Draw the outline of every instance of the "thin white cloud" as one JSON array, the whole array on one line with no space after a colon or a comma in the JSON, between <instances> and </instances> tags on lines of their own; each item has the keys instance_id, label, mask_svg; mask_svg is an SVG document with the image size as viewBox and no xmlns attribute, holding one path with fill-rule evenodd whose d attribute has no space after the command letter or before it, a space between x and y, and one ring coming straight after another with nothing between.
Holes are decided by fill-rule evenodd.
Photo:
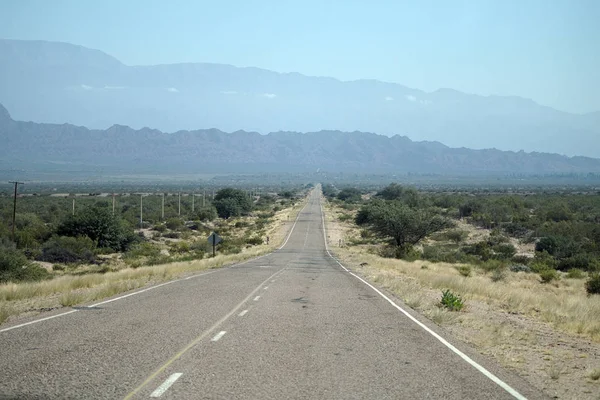
<instances>
[{"instance_id":1,"label":"thin white cloud","mask_svg":"<svg viewBox=\"0 0 600 400\"><path fill-rule=\"evenodd\" d=\"M393 101L394 99L394 98L390 96L386 96L384 99L386 100L384 101Z\"/></svg>"},{"instance_id":2,"label":"thin white cloud","mask_svg":"<svg viewBox=\"0 0 600 400\"><path fill-rule=\"evenodd\" d=\"M91 90L94 88L88 85L82 84L81 84L80 87L85 90Z\"/></svg>"},{"instance_id":3,"label":"thin white cloud","mask_svg":"<svg viewBox=\"0 0 600 400\"><path fill-rule=\"evenodd\" d=\"M237 91L227 90L226 91L222 91L219 93L223 94L228 95L234 95L239 93Z\"/></svg>"},{"instance_id":4,"label":"thin white cloud","mask_svg":"<svg viewBox=\"0 0 600 400\"><path fill-rule=\"evenodd\" d=\"M276 94L270 93L264 93L263 96L267 98L271 99L276 97Z\"/></svg>"},{"instance_id":5,"label":"thin white cloud","mask_svg":"<svg viewBox=\"0 0 600 400\"><path fill-rule=\"evenodd\" d=\"M412 95L405 95L405 98L410 101L413 102L417 101L416 97Z\"/></svg>"},{"instance_id":6,"label":"thin white cloud","mask_svg":"<svg viewBox=\"0 0 600 400\"><path fill-rule=\"evenodd\" d=\"M113 86L105 85L104 88L106 90L119 90L126 89L126 87L122 86Z\"/></svg>"},{"instance_id":7,"label":"thin white cloud","mask_svg":"<svg viewBox=\"0 0 600 400\"><path fill-rule=\"evenodd\" d=\"M173 87L170 87L166 89L168 92L177 93L180 91L178 89Z\"/></svg>"}]
</instances>

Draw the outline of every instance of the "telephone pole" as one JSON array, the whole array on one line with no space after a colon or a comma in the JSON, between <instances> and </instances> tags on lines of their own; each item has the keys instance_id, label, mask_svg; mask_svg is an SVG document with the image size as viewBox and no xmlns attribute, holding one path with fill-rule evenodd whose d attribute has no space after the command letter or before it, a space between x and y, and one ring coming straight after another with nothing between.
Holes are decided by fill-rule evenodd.
<instances>
[{"instance_id":1,"label":"telephone pole","mask_svg":"<svg viewBox=\"0 0 600 400\"><path fill-rule=\"evenodd\" d=\"M165 198L165 194L163 191L162 196L162 210L161 217L163 218L161 218L164 222L164 210Z\"/></svg>"},{"instance_id":2,"label":"telephone pole","mask_svg":"<svg viewBox=\"0 0 600 400\"><path fill-rule=\"evenodd\" d=\"M203 193L202 206L205 207L205 201L206 193L206 189L203 189Z\"/></svg>"},{"instance_id":3,"label":"telephone pole","mask_svg":"<svg viewBox=\"0 0 600 400\"><path fill-rule=\"evenodd\" d=\"M192 193L192 213L194 213L195 209L195 195L196 194Z\"/></svg>"},{"instance_id":4,"label":"telephone pole","mask_svg":"<svg viewBox=\"0 0 600 400\"><path fill-rule=\"evenodd\" d=\"M179 191L178 196L178 216L182 215L181 214L181 194Z\"/></svg>"},{"instance_id":5,"label":"telephone pole","mask_svg":"<svg viewBox=\"0 0 600 400\"><path fill-rule=\"evenodd\" d=\"M113 192L112 199L112 213L114 216L115 210L115 195Z\"/></svg>"},{"instance_id":6,"label":"telephone pole","mask_svg":"<svg viewBox=\"0 0 600 400\"><path fill-rule=\"evenodd\" d=\"M23 185L25 183L16 181L12 181L8 183L10 183L14 184L14 203L13 210L12 231L12 240L15 244L16 243L15 238L15 234L16 214L17 194L19 184Z\"/></svg>"}]
</instances>

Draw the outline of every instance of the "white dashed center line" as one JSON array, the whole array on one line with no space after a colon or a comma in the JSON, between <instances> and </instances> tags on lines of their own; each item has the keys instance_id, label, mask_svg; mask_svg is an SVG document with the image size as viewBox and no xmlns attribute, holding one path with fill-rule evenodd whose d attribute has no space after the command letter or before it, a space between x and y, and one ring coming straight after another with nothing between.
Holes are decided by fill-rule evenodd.
<instances>
[{"instance_id":1,"label":"white dashed center line","mask_svg":"<svg viewBox=\"0 0 600 400\"><path fill-rule=\"evenodd\" d=\"M226 333L226 331L221 331L212 338L211 341L215 342L221 339Z\"/></svg>"},{"instance_id":2,"label":"white dashed center line","mask_svg":"<svg viewBox=\"0 0 600 400\"><path fill-rule=\"evenodd\" d=\"M268 286L264 287L264 290L267 290L268 288Z\"/></svg>"},{"instance_id":3,"label":"white dashed center line","mask_svg":"<svg viewBox=\"0 0 600 400\"><path fill-rule=\"evenodd\" d=\"M247 309L245 310L244 310L238 314L239 317L243 317L248 311Z\"/></svg>"},{"instance_id":4,"label":"white dashed center line","mask_svg":"<svg viewBox=\"0 0 600 400\"><path fill-rule=\"evenodd\" d=\"M257 301L259 300L261 296L257 296L252 300Z\"/></svg>"},{"instance_id":5,"label":"white dashed center line","mask_svg":"<svg viewBox=\"0 0 600 400\"><path fill-rule=\"evenodd\" d=\"M174 373L153 392L151 393L150 397L156 398L161 396L182 376L182 373Z\"/></svg>"}]
</instances>

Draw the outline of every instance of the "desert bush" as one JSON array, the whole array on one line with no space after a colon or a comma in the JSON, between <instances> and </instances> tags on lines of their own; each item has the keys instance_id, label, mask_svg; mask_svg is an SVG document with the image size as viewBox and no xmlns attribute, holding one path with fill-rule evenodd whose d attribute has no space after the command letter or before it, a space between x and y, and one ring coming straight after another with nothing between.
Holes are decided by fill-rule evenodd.
<instances>
[{"instance_id":1,"label":"desert bush","mask_svg":"<svg viewBox=\"0 0 600 400\"><path fill-rule=\"evenodd\" d=\"M42 249L42 253L39 259L43 261L62 263L75 263L82 262L91 263L95 262L95 258L94 254L95 246L94 242L86 236L73 237L63 236L54 236L43 245Z\"/></svg>"},{"instance_id":2,"label":"desert bush","mask_svg":"<svg viewBox=\"0 0 600 400\"><path fill-rule=\"evenodd\" d=\"M585 278L586 275L584 271L580 269L576 268L575 268L568 270L566 277L572 279L581 279Z\"/></svg>"},{"instance_id":3,"label":"desert bush","mask_svg":"<svg viewBox=\"0 0 600 400\"><path fill-rule=\"evenodd\" d=\"M125 253L123 255L123 259L133 259L143 257L156 257L160 255L160 249L151 243L147 242L142 242L134 245Z\"/></svg>"},{"instance_id":4,"label":"desert bush","mask_svg":"<svg viewBox=\"0 0 600 400\"><path fill-rule=\"evenodd\" d=\"M209 222L215 220L218 216L216 208L214 206L211 206L207 207L201 207L197 214L197 218L201 221L205 222Z\"/></svg>"},{"instance_id":5,"label":"desert bush","mask_svg":"<svg viewBox=\"0 0 600 400\"><path fill-rule=\"evenodd\" d=\"M600 295L600 274L598 273L593 273L586 282L585 287L586 285L586 290L589 295L595 294Z\"/></svg>"},{"instance_id":6,"label":"desert bush","mask_svg":"<svg viewBox=\"0 0 600 400\"><path fill-rule=\"evenodd\" d=\"M494 270L493 270L490 276L490 278L493 282L497 282L502 281L506 278L506 269L504 268L498 268Z\"/></svg>"},{"instance_id":7,"label":"desert bush","mask_svg":"<svg viewBox=\"0 0 600 400\"><path fill-rule=\"evenodd\" d=\"M189 243L185 241L181 241L173 243L170 246L170 250L173 252L181 254L190 252L191 248Z\"/></svg>"},{"instance_id":8,"label":"desert bush","mask_svg":"<svg viewBox=\"0 0 600 400\"><path fill-rule=\"evenodd\" d=\"M246 239L246 243L250 245L259 245L263 244L263 240L261 237L255 236Z\"/></svg>"},{"instance_id":9,"label":"desert bush","mask_svg":"<svg viewBox=\"0 0 600 400\"><path fill-rule=\"evenodd\" d=\"M165 225L168 229L173 230L177 230L183 227L184 224L182 219L174 217L175 218L170 218L166 221Z\"/></svg>"},{"instance_id":10,"label":"desert bush","mask_svg":"<svg viewBox=\"0 0 600 400\"><path fill-rule=\"evenodd\" d=\"M45 279L49 276L48 272L43 268L30 262L21 251L15 248L12 244L4 243L0 243L0 282L19 281L33 281Z\"/></svg>"},{"instance_id":11,"label":"desert bush","mask_svg":"<svg viewBox=\"0 0 600 400\"><path fill-rule=\"evenodd\" d=\"M162 233L166 231L167 229L166 225L162 224L156 224L153 229L158 232Z\"/></svg>"},{"instance_id":12,"label":"desert bush","mask_svg":"<svg viewBox=\"0 0 600 400\"><path fill-rule=\"evenodd\" d=\"M531 273L532 271L532 270L529 266L522 264L513 264L510 266L510 270L513 272L520 272Z\"/></svg>"},{"instance_id":13,"label":"desert bush","mask_svg":"<svg viewBox=\"0 0 600 400\"><path fill-rule=\"evenodd\" d=\"M460 265L455 267L462 276L466 277L470 277L472 272L471 266L467 265Z\"/></svg>"},{"instance_id":14,"label":"desert bush","mask_svg":"<svg viewBox=\"0 0 600 400\"><path fill-rule=\"evenodd\" d=\"M559 276L556 270L552 269L546 269L539 272L539 273L541 280L542 283L548 283L559 279Z\"/></svg>"},{"instance_id":15,"label":"desert bush","mask_svg":"<svg viewBox=\"0 0 600 400\"><path fill-rule=\"evenodd\" d=\"M502 259L511 259L516 253L516 249L513 244L507 243L501 243L492 247L492 249L495 254L494 253L495 258Z\"/></svg>"}]
</instances>

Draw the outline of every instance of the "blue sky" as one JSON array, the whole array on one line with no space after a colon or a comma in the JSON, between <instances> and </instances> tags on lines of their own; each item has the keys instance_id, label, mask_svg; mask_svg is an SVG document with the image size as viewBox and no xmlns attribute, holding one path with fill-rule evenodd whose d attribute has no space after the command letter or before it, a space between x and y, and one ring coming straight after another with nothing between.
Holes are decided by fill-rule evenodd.
<instances>
[{"instance_id":1,"label":"blue sky","mask_svg":"<svg viewBox=\"0 0 600 400\"><path fill-rule=\"evenodd\" d=\"M299 72L307 75L330 76L344 80L370 78L393 82L428 91L444 87L478 94L519 95L561 110L580 113L600 110L600 0L543 0L363 1L286 1L160 1L148 0L104 1L54 0L50 1L0 0L0 37L12 39L38 39L68 42L102 50L129 65L187 62L211 62L260 67L281 72Z\"/></svg>"}]
</instances>

